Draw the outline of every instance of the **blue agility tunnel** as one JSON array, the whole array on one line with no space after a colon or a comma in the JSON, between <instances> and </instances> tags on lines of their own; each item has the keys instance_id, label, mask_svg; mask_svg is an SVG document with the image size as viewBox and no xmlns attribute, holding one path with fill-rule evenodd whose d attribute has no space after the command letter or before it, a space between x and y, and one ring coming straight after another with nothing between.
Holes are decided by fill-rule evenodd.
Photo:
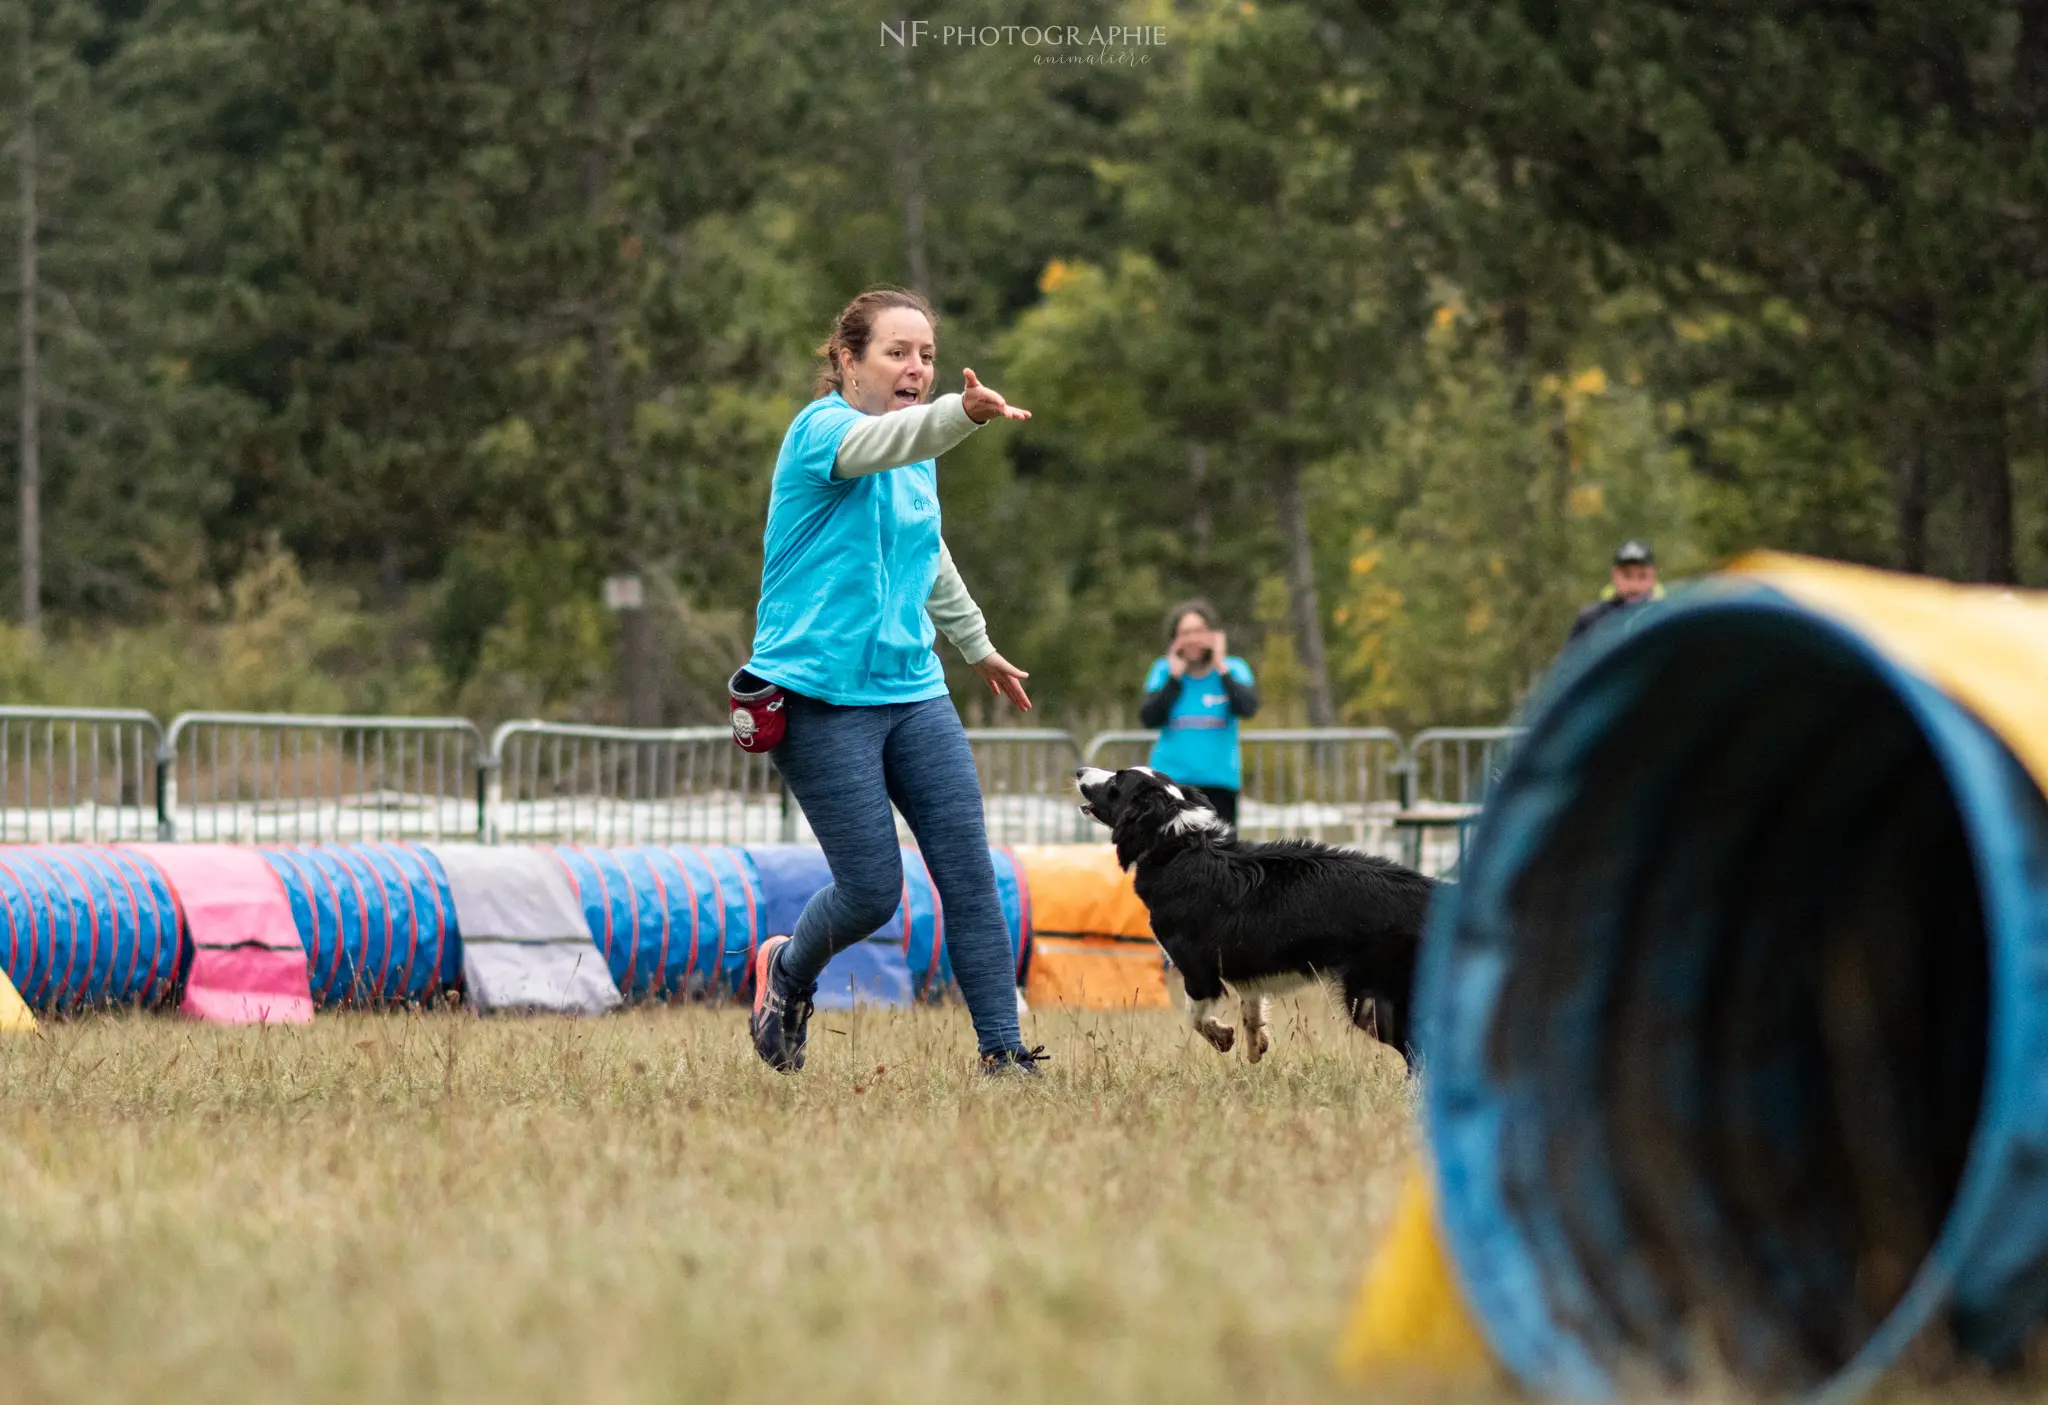
<instances>
[{"instance_id":1,"label":"blue agility tunnel","mask_svg":"<svg viewBox=\"0 0 2048 1405\"><path fill-rule=\"evenodd\" d=\"M902 943L913 999L937 1002L951 989L952 973L950 960L945 945L944 905L920 853L906 847L902 850L903 896L891 924L876 935L896 936Z\"/></svg>"},{"instance_id":2,"label":"blue agility tunnel","mask_svg":"<svg viewBox=\"0 0 2048 1405\"><path fill-rule=\"evenodd\" d=\"M568 873L585 910L593 938L626 1001L671 1000L687 994L737 992L742 988L753 952L764 935L762 887L749 850L716 846L642 846L617 850L558 845L553 851Z\"/></svg>"},{"instance_id":3,"label":"blue agility tunnel","mask_svg":"<svg viewBox=\"0 0 2048 1405\"><path fill-rule=\"evenodd\" d=\"M945 939L944 904L919 851L908 847L901 850L903 873L902 896L896 913L865 942L837 955L820 983L819 1004L888 1003L943 999L952 987L952 966ZM831 881L822 850L805 846L763 846L750 849L762 884L766 934L791 932L811 894ZM1028 965L1031 931L1029 887L1019 863L1008 849L992 848L990 853L1005 926L1020 984Z\"/></svg>"},{"instance_id":4,"label":"blue agility tunnel","mask_svg":"<svg viewBox=\"0 0 2048 1405\"><path fill-rule=\"evenodd\" d=\"M282 883L306 954L312 998L327 1006L401 1004L431 1000L461 979L461 950L453 900L439 862L427 848L395 844L330 844L260 850Z\"/></svg>"},{"instance_id":5,"label":"blue agility tunnel","mask_svg":"<svg viewBox=\"0 0 2048 1405\"><path fill-rule=\"evenodd\" d=\"M1029 881L1020 860L1008 846L991 848L991 857L996 879L997 889L1011 943L1016 984L1021 989L1027 984L1032 951L1033 916Z\"/></svg>"},{"instance_id":6,"label":"blue agility tunnel","mask_svg":"<svg viewBox=\"0 0 2048 1405\"><path fill-rule=\"evenodd\" d=\"M915 849L904 849L905 898L895 920L908 960L913 987L919 999L939 1000L952 988L953 970L945 939L945 908L921 856ZM991 848L990 855L1017 982L1021 986L1028 968L1031 934L1029 885L1015 855L1005 848Z\"/></svg>"},{"instance_id":7,"label":"blue agility tunnel","mask_svg":"<svg viewBox=\"0 0 2048 1405\"><path fill-rule=\"evenodd\" d=\"M759 880L762 903L762 926L764 935L793 934L798 919L812 895L831 882L831 872L822 850L814 845L781 845L751 846L749 850Z\"/></svg>"},{"instance_id":8,"label":"blue agility tunnel","mask_svg":"<svg viewBox=\"0 0 2048 1405\"><path fill-rule=\"evenodd\" d=\"M913 985L897 919L867 939L835 955L820 978L815 1004L826 1009L846 1008L856 1004L905 1005L913 1000ZM791 934L810 896L831 882L830 870L821 849L812 846L776 845L749 848L761 886L764 935Z\"/></svg>"},{"instance_id":9,"label":"blue agility tunnel","mask_svg":"<svg viewBox=\"0 0 2048 1405\"><path fill-rule=\"evenodd\" d=\"M736 996L746 989L753 954L767 934L791 931L808 898L831 879L821 851L808 847L644 846L611 850L565 846L549 851L568 876L596 947L627 1001L668 1000L687 994ZM165 877L143 851L87 845L0 846L0 962L29 1007L44 1010L161 1001L179 984L184 936L179 906ZM320 1006L377 1006L429 1002L462 982L463 952L455 905L441 860L428 847L394 844L320 844L256 849L282 889L307 960L310 995ZM944 998L953 983L943 904L917 851L903 850L903 897L894 916L866 942L836 958L821 988L820 1001L901 1003ZM1007 850L991 850L997 888L1020 976L1029 957L1031 899L1021 870Z\"/></svg>"},{"instance_id":10,"label":"blue agility tunnel","mask_svg":"<svg viewBox=\"0 0 2048 1405\"><path fill-rule=\"evenodd\" d=\"M0 952L9 978L26 1003L37 1010L65 1011L104 1005L154 1005L171 995L179 976L183 934L177 904L163 875L142 856L117 848L87 845L42 845L0 848Z\"/></svg>"},{"instance_id":11,"label":"blue agility tunnel","mask_svg":"<svg viewBox=\"0 0 2048 1405\"><path fill-rule=\"evenodd\" d=\"M1748 577L1717 582L1568 658L1530 713L1529 728L1482 817L1463 875L1434 910L1419 986L1425 1112L1445 1239L1473 1315L1497 1357L1531 1390L1566 1398L1612 1398L1636 1380L1683 1387L1726 1376L1759 1393L1847 1397L1913 1350L2009 1365L2048 1316L2048 644L2048 604L1770 557Z\"/></svg>"}]
</instances>

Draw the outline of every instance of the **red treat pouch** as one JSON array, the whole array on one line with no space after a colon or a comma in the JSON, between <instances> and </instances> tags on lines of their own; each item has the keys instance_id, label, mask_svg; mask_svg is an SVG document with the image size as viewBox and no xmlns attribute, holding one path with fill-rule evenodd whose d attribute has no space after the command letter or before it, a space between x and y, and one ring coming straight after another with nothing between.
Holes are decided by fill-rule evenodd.
<instances>
[{"instance_id":1,"label":"red treat pouch","mask_svg":"<svg viewBox=\"0 0 2048 1405\"><path fill-rule=\"evenodd\" d=\"M734 741L743 751L756 754L772 751L783 739L786 731L785 696L783 688L756 677L743 668L735 673L729 682L730 717Z\"/></svg>"}]
</instances>

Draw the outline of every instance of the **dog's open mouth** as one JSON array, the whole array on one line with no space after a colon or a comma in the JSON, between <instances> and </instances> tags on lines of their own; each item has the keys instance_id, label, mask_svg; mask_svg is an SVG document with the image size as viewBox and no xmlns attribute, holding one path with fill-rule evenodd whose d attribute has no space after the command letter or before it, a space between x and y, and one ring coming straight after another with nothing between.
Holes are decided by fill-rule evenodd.
<instances>
[{"instance_id":1,"label":"dog's open mouth","mask_svg":"<svg viewBox=\"0 0 2048 1405\"><path fill-rule=\"evenodd\" d=\"M1091 819L1106 823L1101 815L1090 802L1082 801L1078 807L1081 814Z\"/></svg>"}]
</instances>

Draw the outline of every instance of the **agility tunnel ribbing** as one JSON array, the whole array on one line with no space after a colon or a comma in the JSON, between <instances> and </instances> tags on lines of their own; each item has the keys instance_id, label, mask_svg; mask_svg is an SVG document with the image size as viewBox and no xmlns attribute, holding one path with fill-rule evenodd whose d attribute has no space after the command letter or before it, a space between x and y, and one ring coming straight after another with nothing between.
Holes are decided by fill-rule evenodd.
<instances>
[{"instance_id":1,"label":"agility tunnel ribbing","mask_svg":"<svg viewBox=\"0 0 2048 1405\"><path fill-rule=\"evenodd\" d=\"M157 1004L181 993L190 1012L219 1018L302 1019L314 1006L372 1008L428 1003L458 989L475 1006L604 1010L619 1003L740 996L746 991L753 954L767 936L791 931L806 902L831 879L823 853L814 847L640 846L620 849L335 843L263 848L178 844L0 846L0 968L29 1010L67 1011L105 1004ZM917 850L905 848L898 910L868 940L836 956L821 982L819 1004L934 1002L949 995L953 982L944 900ZM989 850L1000 911L1020 984L1033 972L1035 886L1049 890L1054 920L1108 912L1128 928L1129 880L1108 856L1027 859L1007 848ZM1141 926L1117 954L1157 965L1157 951Z\"/></svg>"},{"instance_id":2,"label":"agility tunnel ribbing","mask_svg":"<svg viewBox=\"0 0 2048 1405\"><path fill-rule=\"evenodd\" d=\"M183 936L178 907L164 874L144 857L125 849L86 845L0 847L0 964L17 999L38 1010L67 1011L105 1005L153 1005L170 997L178 978Z\"/></svg>"},{"instance_id":3,"label":"agility tunnel ribbing","mask_svg":"<svg viewBox=\"0 0 2048 1405\"><path fill-rule=\"evenodd\" d=\"M445 873L431 849L397 844L308 845L258 851L280 880L307 958L312 999L324 1006L372 1006L430 1001L460 981L461 951L454 904Z\"/></svg>"},{"instance_id":4,"label":"agility tunnel ribbing","mask_svg":"<svg viewBox=\"0 0 2048 1405\"><path fill-rule=\"evenodd\" d=\"M1008 845L991 848L991 857L996 879L998 898L1003 910L1012 945L1015 979L1020 989L1026 986L1033 960L1035 945L1035 913L1029 876L1017 851Z\"/></svg>"},{"instance_id":5,"label":"agility tunnel ribbing","mask_svg":"<svg viewBox=\"0 0 2048 1405\"><path fill-rule=\"evenodd\" d=\"M668 1000L692 993L735 992L743 984L752 954L763 937L761 884L749 850L712 846L640 847L613 849L560 846L552 851L575 887L593 937L622 995L629 1001Z\"/></svg>"},{"instance_id":6,"label":"agility tunnel ribbing","mask_svg":"<svg viewBox=\"0 0 2048 1405\"><path fill-rule=\"evenodd\" d=\"M1444 1237L1464 1302L1498 1360L1528 1388L1554 1397L1602 1399L1641 1379L1680 1387L1726 1376L1762 1393L1849 1396L1902 1357L2012 1363L2048 1314L2048 639L2044 600L1764 555L1568 655L1530 711L1528 729L1482 817L1462 875L1433 912L1419 982L1424 1111Z\"/></svg>"},{"instance_id":7,"label":"agility tunnel ribbing","mask_svg":"<svg viewBox=\"0 0 2048 1405\"><path fill-rule=\"evenodd\" d=\"M907 847L902 850L904 880L902 901L893 919L875 934L880 938L900 937L916 999L937 1002L953 988L953 970L947 936L944 900L920 852ZM1004 849L989 850L1014 970L1028 967L1031 944L1029 895L1014 853Z\"/></svg>"}]
</instances>

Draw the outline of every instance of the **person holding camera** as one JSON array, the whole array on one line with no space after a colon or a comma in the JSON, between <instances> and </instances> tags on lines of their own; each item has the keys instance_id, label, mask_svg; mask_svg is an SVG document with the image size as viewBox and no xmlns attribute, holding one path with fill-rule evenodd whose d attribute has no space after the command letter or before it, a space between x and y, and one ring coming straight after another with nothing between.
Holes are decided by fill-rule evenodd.
<instances>
[{"instance_id":1,"label":"person holding camera","mask_svg":"<svg viewBox=\"0 0 2048 1405\"><path fill-rule=\"evenodd\" d=\"M1174 780L1201 788L1225 822L1236 828L1241 780L1239 721L1256 715L1260 704L1251 668L1243 659L1228 655L1226 638L1212 605L1200 598L1176 605L1166 620L1167 652L1148 670L1140 712L1141 725L1159 730L1148 765Z\"/></svg>"}]
</instances>

